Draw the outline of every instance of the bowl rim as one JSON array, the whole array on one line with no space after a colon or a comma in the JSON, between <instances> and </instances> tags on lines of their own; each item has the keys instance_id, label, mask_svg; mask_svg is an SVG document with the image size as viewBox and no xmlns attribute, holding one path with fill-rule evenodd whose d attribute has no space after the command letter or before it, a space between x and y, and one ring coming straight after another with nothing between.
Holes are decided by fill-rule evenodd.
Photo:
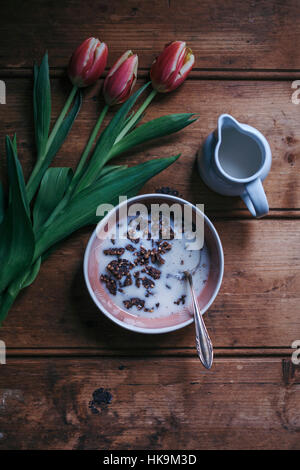
<instances>
[{"instance_id":1,"label":"bowl rim","mask_svg":"<svg viewBox=\"0 0 300 470\"><path fill-rule=\"evenodd\" d=\"M88 273L88 262L91 248L96 236L97 225L90 237L85 250L83 265L84 278L89 294L101 313L105 314L108 318L121 327L131 331L146 334L160 334L178 330L190 324L194 321L193 317L181 323L160 328L145 328L125 323L114 316L105 308L95 294L90 283ZM136 196L127 199L114 207L113 211L119 210L123 205L131 203L135 201L140 201L146 198L167 200L180 203L187 204L204 217L205 222L209 227L217 243L218 256L220 261L220 267L217 284L209 301L202 310L203 315L213 303L220 289L222 282L224 271L224 255L221 241L217 231L212 223L205 213L200 210L197 206L182 198L172 195L157 193L148 193ZM109 211L106 215L100 222L101 227L105 224L112 215L112 211Z\"/></svg>"}]
</instances>

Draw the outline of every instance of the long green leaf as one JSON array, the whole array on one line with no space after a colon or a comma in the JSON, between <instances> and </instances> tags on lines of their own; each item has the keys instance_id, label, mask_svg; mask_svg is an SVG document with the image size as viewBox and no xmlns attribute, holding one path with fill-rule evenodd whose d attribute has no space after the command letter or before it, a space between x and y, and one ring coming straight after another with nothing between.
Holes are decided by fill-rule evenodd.
<instances>
[{"instance_id":1,"label":"long green leaf","mask_svg":"<svg viewBox=\"0 0 300 470\"><path fill-rule=\"evenodd\" d=\"M70 131L79 111L81 107L82 101L82 93L80 89L76 93L75 101L74 99L74 104L70 111L65 118L60 126L50 147L45 158L48 165L50 164L60 148L64 142L67 136Z\"/></svg>"},{"instance_id":2,"label":"long green leaf","mask_svg":"<svg viewBox=\"0 0 300 470\"><path fill-rule=\"evenodd\" d=\"M6 289L4 293L0 294L0 326L2 326L2 323L5 319L10 309L18 294L22 288L18 283L19 279L15 280L13 283L9 285L8 289Z\"/></svg>"},{"instance_id":3,"label":"long green leaf","mask_svg":"<svg viewBox=\"0 0 300 470\"><path fill-rule=\"evenodd\" d=\"M97 178L97 180L98 180L111 173L115 173L115 172L120 170L125 169L129 166L125 165L105 165L101 170Z\"/></svg>"},{"instance_id":4,"label":"long green leaf","mask_svg":"<svg viewBox=\"0 0 300 470\"><path fill-rule=\"evenodd\" d=\"M5 209L4 196L2 183L0 181L0 226L2 222L4 217Z\"/></svg>"},{"instance_id":5,"label":"long green leaf","mask_svg":"<svg viewBox=\"0 0 300 470\"><path fill-rule=\"evenodd\" d=\"M34 230L39 229L43 225L57 205L61 201L72 178L73 173L71 168L62 168L50 167L46 172L42 180L41 184L35 203L33 211Z\"/></svg>"},{"instance_id":6,"label":"long green leaf","mask_svg":"<svg viewBox=\"0 0 300 470\"><path fill-rule=\"evenodd\" d=\"M50 147L46 154L41 159L39 163L35 168L31 175L26 188L29 201L32 199L47 169L51 163L54 157L62 145L71 129L74 122L80 109L82 102L82 96L81 91L78 91L75 100L74 104L72 108L60 126Z\"/></svg>"},{"instance_id":7,"label":"long green leaf","mask_svg":"<svg viewBox=\"0 0 300 470\"><path fill-rule=\"evenodd\" d=\"M40 269L41 263L41 258L38 258L37 261L24 271L21 272L12 282L1 296L0 309L0 326L1 326L7 315L11 307L19 292L26 287L28 287L34 281L37 276Z\"/></svg>"},{"instance_id":8,"label":"long green leaf","mask_svg":"<svg viewBox=\"0 0 300 470\"><path fill-rule=\"evenodd\" d=\"M16 154L17 156L17 138L15 133L12 142L11 140L14 151ZM12 187L10 186L8 190L8 205L10 204L12 197Z\"/></svg>"},{"instance_id":9,"label":"long green leaf","mask_svg":"<svg viewBox=\"0 0 300 470\"><path fill-rule=\"evenodd\" d=\"M97 180L101 178L107 174L113 172L122 168L123 169L127 168L129 166L127 165L110 165L106 164L103 168L101 168L96 178Z\"/></svg>"},{"instance_id":10,"label":"long green leaf","mask_svg":"<svg viewBox=\"0 0 300 470\"><path fill-rule=\"evenodd\" d=\"M30 217L29 210L22 170L15 151L14 146L8 136L6 139L6 146L9 180L11 195L11 200L0 228L0 263L1 267L0 274L0 291L1 293L20 272L30 266L33 255L35 242Z\"/></svg>"},{"instance_id":11,"label":"long green leaf","mask_svg":"<svg viewBox=\"0 0 300 470\"><path fill-rule=\"evenodd\" d=\"M51 216L49 213L49 218L46 220L44 220L43 227L43 229L51 225L53 221L66 206L71 198L69 196L68 191L66 191L65 195L52 211ZM97 176L97 180L95 181L102 181L102 178L109 174L113 174L115 175L118 171L128 167L125 165L114 166L112 165L106 165L100 172ZM69 184L68 189L69 190L70 189L70 185ZM69 183L72 184L72 182Z\"/></svg>"},{"instance_id":12,"label":"long green leaf","mask_svg":"<svg viewBox=\"0 0 300 470\"><path fill-rule=\"evenodd\" d=\"M121 107L112 119L104 131L103 131L98 140L89 163L78 184L76 191L76 194L91 184L96 179L97 175L109 158L109 154L117 137L124 126L124 122L130 110L133 106L138 98L150 83L147 83L131 96Z\"/></svg>"},{"instance_id":13,"label":"long green leaf","mask_svg":"<svg viewBox=\"0 0 300 470\"><path fill-rule=\"evenodd\" d=\"M19 285L22 289L27 287L33 283L37 276L39 272L41 265L41 257L40 257L30 266L29 270L25 272Z\"/></svg>"},{"instance_id":14,"label":"long green leaf","mask_svg":"<svg viewBox=\"0 0 300 470\"><path fill-rule=\"evenodd\" d=\"M133 112L125 119L122 130L126 127L135 115L135 112ZM145 114L146 113L142 113L136 120L134 124L134 128L136 127L143 118Z\"/></svg>"},{"instance_id":15,"label":"long green leaf","mask_svg":"<svg viewBox=\"0 0 300 470\"><path fill-rule=\"evenodd\" d=\"M108 158L110 159L140 144L156 138L172 134L195 122L197 118L193 118L194 114L192 113L182 113L180 114L173 114L157 118L141 125L124 137L117 143L113 147Z\"/></svg>"},{"instance_id":16,"label":"long green leaf","mask_svg":"<svg viewBox=\"0 0 300 470\"><path fill-rule=\"evenodd\" d=\"M35 133L37 152L38 158L42 158L44 152L46 147L49 132L51 116L51 97L49 73L48 58L48 54L46 53L39 68L36 64L34 67L34 80L33 101L34 115Z\"/></svg>"},{"instance_id":17,"label":"long green leaf","mask_svg":"<svg viewBox=\"0 0 300 470\"><path fill-rule=\"evenodd\" d=\"M47 229L38 233L35 254L35 258L37 258L54 244L65 238L76 230L86 225L96 223L100 220L96 215L96 211L98 206L103 203L117 204L119 195L124 195L131 196L135 194L139 191L146 181L172 164L180 155L172 157L152 160L130 168L120 170L119 179L114 173L110 173L100 180L95 182L79 194L73 198L65 209L53 222Z\"/></svg>"}]
</instances>

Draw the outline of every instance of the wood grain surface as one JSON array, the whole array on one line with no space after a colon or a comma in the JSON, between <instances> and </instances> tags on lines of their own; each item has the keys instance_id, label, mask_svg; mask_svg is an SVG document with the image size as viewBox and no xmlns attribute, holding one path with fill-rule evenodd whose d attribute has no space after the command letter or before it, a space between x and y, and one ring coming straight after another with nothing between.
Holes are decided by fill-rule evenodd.
<instances>
[{"instance_id":1,"label":"wood grain surface","mask_svg":"<svg viewBox=\"0 0 300 470\"><path fill-rule=\"evenodd\" d=\"M300 385L299 366L291 364L292 342L300 338L300 181L299 165L300 145L300 107L292 103L292 80L300 78L299 60L300 20L298 0L223 1L219 0L143 0L89 0L33 1L10 0L1 5L0 28L0 78L6 81L7 105L0 105L0 173L5 185L4 136L17 132L20 159L27 177L35 160L32 112L32 64L48 50L50 62L53 118L58 114L70 89L65 68L72 50L86 37L94 35L109 44L109 67L124 50L131 49L139 54L139 85L147 80L150 65L165 43L175 39L185 40L196 54L196 66L184 85L177 92L156 97L143 120L149 120L168 113L192 112L200 116L196 123L177 134L143 146L115 160L119 163L136 164L151 158L181 153L181 158L172 166L146 184L142 192L151 192L162 186L173 186L185 198L195 203L204 203L206 212L212 219L221 237L225 256L225 273L220 293L205 317L214 344L216 359L212 371L204 371L196 357L193 325L168 335L144 336L120 329L99 312L90 299L82 276L82 261L85 247L93 227L86 228L71 237L45 262L35 283L21 294L0 331L0 339L6 342L8 363L0 366L0 449L299 449L300 415L299 401ZM273 156L272 169L264 184L270 207L270 214L262 220L254 220L238 198L226 198L213 193L202 182L196 171L196 156L206 136L215 129L218 116L225 112L259 129L269 140ZM85 91L83 106L70 135L56 159L55 165L75 167L103 103L100 82ZM111 403L92 404L93 394L100 387L112 394Z\"/></svg>"},{"instance_id":2,"label":"wood grain surface","mask_svg":"<svg viewBox=\"0 0 300 470\"><path fill-rule=\"evenodd\" d=\"M299 5L297 0L282 1L278 0L254 0L249 1L195 0L145 0L141 1L103 0L96 2L92 0L68 0L53 2L10 0L1 11L1 67L8 68L31 67L33 60L47 49L52 57L56 67L64 67L76 44L93 35L108 43L110 56L109 65L120 55L120 49L131 49L139 54L141 67L148 68L164 44L180 38L186 40L197 56L196 68L239 69L298 69L299 57L298 45L300 38L300 26L298 21Z\"/></svg>"},{"instance_id":3,"label":"wood grain surface","mask_svg":"<svg viewBox=\"0 0 300 470\"><path fill-rule=\"evenodd\" d=\"M300 413L299 401L300 383L299 372L292 368L286 373L287 368L281 359L216 359L213 371L208 372L199 367L198 359L184 358L134 359L130 358L114 359L100 357L85 359L29 359L11 360L1 373L4 382L0 389L0 448L43 449L255 449L271 449L278 446L283 449L299 449ZM111 393L111 402L92 405L93 393L100 388Z\"/></svg>"},{"instance_id":4,"label":"wood grain surface","mask_svg":"<svg viewBox=\"0 0 300 470\"><path fill-rule=\"evenodd\" d=\"M211 334L214 346L218 348L289 348L299 329L300 301L300 265L299 261L300 245L300 220L240 220L217 220L215 225L221 237L224 249L225 263L225 273L220 293L206 316L206 322ZM147 353L158 354L160 349L171 348L171 352L179 348L189 348L189 352L195 354L193 324L181 331L169 334L153 336L146 336L122 330L101 314L90 298L85 286L82 271L82 261L84 252L90 233L90 228L76 235L69 240L46 261L35 283L22 294L15 304L1 330L1 338L6 341L8 348L58 348L99 348L112 352L123 349L131 354L141 354L141 350L146 349Z\"/></svg>"},{"instance_id":5,"label":"wood grain surface","mask_svg":"<svg viewBox=\"0 0 300 470\"><path fill-rule=\"evenodd\" d=\"M271 209L300 209L300 177L298 156L300 151L299 126L299 107L291 102L292 91L291 81L189 80L175 92L164 96L160 94L148 109L144 121L166 114L182 112L192 112L199 115L199 120L179 133L145 145L115 160L120 163L134 164L156 156L162 157L182 153L181 159L177 163L151 181L145 188L145 192L170 183L177 188L184 197L193 202L205 204L206 211L216 211L234 216L236 210L242 209L248 216L248 212L239 198L230 198L218 195L207 188L198 175L195 165L196 155L207 135L216 128L218 116L226 111L241 122L245 122L258 128L269 140L273 156L272 170L265 182L265 188ZM32 78L15 78L6 80L8 100L7 105L0 107L0 120L6 124L0 127L0 148L4 153L4 138L7 133L12 134L17 130L20 157L27 175L35 160L32 114ZM98 86L90 88L86 91L82 108L69 137L54 162L58 166L76 166L89 135L103 105L99 82ZM70 89L67 79L52 79L53 109L53 116L57 116ZM4 159L1 159L0 164L3 169ZM139 84L146 82L142 79Z\"/></svg>"}]
</instances>

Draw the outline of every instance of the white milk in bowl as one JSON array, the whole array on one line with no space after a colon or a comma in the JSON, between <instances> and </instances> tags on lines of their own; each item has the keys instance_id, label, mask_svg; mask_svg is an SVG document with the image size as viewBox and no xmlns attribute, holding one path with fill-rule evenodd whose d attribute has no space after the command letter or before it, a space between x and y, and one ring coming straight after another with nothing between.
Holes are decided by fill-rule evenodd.
<instances>
[{"instance_id":1,"label":"white milk in bowl","mask_svg":"<svg viewBox=\"0 0 300 470\"><path fill-rule=\"evenodd\" d=\"M156 236L145 238L141 231L135 230L134 236L127 228L127 224L121 221L119 222L116 238L108 232L105 239L98 248L96 255L99 270L98 275L113 303L129 314L134 316L151 318L166 317L180 312L191 305L191 296L187 281L179 274L196 267L199 259L199 250L187 250L187 240L184 235L178 240L171 227L171 238L167 239ZM210 266L209 252L206 245L204 244L199 265L193 274L194 286L198 297L208 278Z\"/></svg>"}]
</instances>

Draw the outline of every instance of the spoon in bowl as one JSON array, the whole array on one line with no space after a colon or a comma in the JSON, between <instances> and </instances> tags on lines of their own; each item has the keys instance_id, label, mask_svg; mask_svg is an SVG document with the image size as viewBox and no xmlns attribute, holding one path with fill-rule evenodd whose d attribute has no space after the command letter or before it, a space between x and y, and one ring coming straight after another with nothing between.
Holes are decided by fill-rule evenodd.
<instances>
[{"instance_id":1,"label":"spoon in bowl","mask_svg":"<svg viewBox=\"0 0 300 470\"><path fill-rule=\"evenodd\" d=\"M184 271L185 277L189 284L191 290L194 314L195 327L196 333L196 345L198 356L205 368L209 369L212 367L213 359L213 347L207 330L203 318L203 316L200 309L197 297L194 290L193 284L193 280L192 275L190 271Z\"/></svg>"},{"instance_id":2,"label":"spoon in bowl","mask_svg":"<svg viewBox=\"0 0 300 470\"><path fill-rule=\"evenodd\" d=\"M194 316L196 337L196 345L198 356L205 368L209 369L212 367L213 359L213 347L208 332L206 328L195 291L193 285L193 275L200 266L201 264L202 250L199 250L199 258L196 265L184 271L179 271L175 274L169 274L169 276L174 277L180 280L187 280L189 284L191 290Z\"/></svg>"}]
</instances>

